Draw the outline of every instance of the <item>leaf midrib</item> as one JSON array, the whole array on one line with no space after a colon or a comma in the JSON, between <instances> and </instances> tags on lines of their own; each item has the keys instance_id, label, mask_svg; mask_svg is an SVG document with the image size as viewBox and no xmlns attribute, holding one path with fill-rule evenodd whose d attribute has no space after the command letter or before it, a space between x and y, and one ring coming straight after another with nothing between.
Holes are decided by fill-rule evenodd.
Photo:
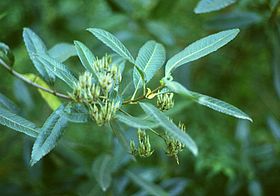
<instances>
[{"instance_id":1,"label":"leaf midrib","mask_svg":"<svg viewBox=\"0 0 280 196\"><path fill-rule=\"evenodd\" d=\"M147 66L148 68L151 61L153 56L154 56L157 46L157 45L156 43L152 53L151 57L148 61L146 65L143 70L144 74L145 72L147 68ZM140 79L137 84L136 88L137 90L140 84L140 80L141 81Z\"/></svg>"},{"instance_id":2,"label":"leaf midrib","mask_svg":"<svg viewBox=\"0 0 280 196\"><path fill-rule=\"evenodd\" d=\"M176 64L175 62L172 67L168 69L168 73L172 71L172 69L176 67L176 65L180 63L181 61L185 60L185 59L190 57L210 47L211 47L221 41L229 37L233 34L235 33L233 32L228 35L224 37L219 39L215 42L211 43L213 44L208 45L205 47L199 50L197 50L197 51L190 54L177 61L176 60ZM187 49L187 48L182 51L182 52Z\"/></svg>"},{"instance_id":3,"label":"leaf midrib","mask_svg":"<svg viewBox=\"0 0 280 196\"><path fill-rule=\"evenodd\" d=\"M5 120L11 122L20 127L24 127L26 129L30 131L30 130L35 132L35 134L38 134L40 132L35 129L31 128L26 125L25 127L24 124L17 123L17 122L13 120L2 115L0 115L0 117L1 117ZM14 115L12 116L16 117L18 116Z\"/></svg>"}]
</instances>

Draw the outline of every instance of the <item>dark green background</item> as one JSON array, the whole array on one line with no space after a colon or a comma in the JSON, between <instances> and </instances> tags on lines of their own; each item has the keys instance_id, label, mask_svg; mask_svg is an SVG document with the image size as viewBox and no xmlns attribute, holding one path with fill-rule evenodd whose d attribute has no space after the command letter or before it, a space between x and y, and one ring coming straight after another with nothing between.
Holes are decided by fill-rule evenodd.
<instances>
[{"instance_id":1,"label":"dark green background","mask_svg":"<svg viewBox=\"0 0 280 196\"><path fill-rule=\"evenodd\" d=\"M208 14L196 15L193 10L198 0L179 0L175 1L163 0L82 0L50 0L44 1L22 0L1 0L0 5L0 40L10 46L15 56L15 69L22 73L37 73L28 57L22 38L22 31L25 26L35 31L46 43L49 48L59 42L71 43L75 40L80 40L92 49L93 53L100 56L110 51L84 29L91 27L103 28L113 33L131 50L132 54L136 56L139 48L147 41L152 39L162 43L166 48L168 58L194 41L221 30L239 27L241 31L237 38L218 51L191 64L183 66L176 71L174 78L192 90L218 98L239 107L253 118L254 123L248 123L220 114L198 105L191 105L180 109L172 118L185 123L188 132L198 144L200 154L195 159L187 149L179 155L181 164L177 166L175 160L164 155L163 143L158 138L151 136L152 144L156 150L153 157L123 164L113 176L114 183L104 195L130 195L134 193L141 194L141 189L128 180L121 193L116 190L126 181L125 170L129 168L138 171L149 180L153 180L158 185L171 179L178 180L173 187L178 189L178 195L275 195L280 192L280 163L279 156L280 150L279 139L272 134L271 119L280 120L279 105L279 97L274 86L275 66L280 66L280 51L275 49L280 45L280 30L279 11L273 11L273 0L241 0L226 9ZM69 125L59 146L34 167L29 166L30 153L33 141L25 136L1 126L0 147L0 195L100 195L97 183L91 175L91 164L99 154L106 152L112 153L111 132L102 127L97 127L92 123L84 125L74 124ZM51 111L35 89L19 82L4 69L0 67L0 92L16 102L21 109L21 115L41 126ZM75 57L66 62L72 69L81 72L81 65ZM176 96L175 105L184 102L183 98ZM151 86L157 85L158 81L154 79ZM130 129L132 135L136 134L136 130ZM156 79L164 74L160 72Z\"/></svg>"}]
</instances>

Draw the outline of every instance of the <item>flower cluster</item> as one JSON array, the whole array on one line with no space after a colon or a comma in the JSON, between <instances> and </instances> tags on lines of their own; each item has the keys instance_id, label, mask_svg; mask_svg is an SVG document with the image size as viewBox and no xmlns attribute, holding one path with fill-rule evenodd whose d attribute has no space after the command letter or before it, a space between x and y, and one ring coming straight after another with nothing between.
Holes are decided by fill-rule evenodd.
<instances>
[{"instance_id":1,"label":"flower cluster","mask_svg":"<svg viewBox=\"0 0 280 196\"><path fill-rule=\"evenodd\" d=\"M165 92L167 93L159 93L157 96L157 107L162 111L166 111L173 108L174 104L174 102L173 98L174 94L169 92Z\"/></svg>"},{"instance_id":2,"label":"flower cluster","mask_svg":"<svg viewBox=\"0 0 280 196\"><path fill-rule=\"evenodd\" d=\"M136 146L133 140L130 141L130 148L131 154L136 155L134 156L139 155L141 157L148 157L152 155L154 151L152 150L148 135L146 135L146 132L141 130L142 129L138 129L138 148L136 148Z\"/></svg>"},{"instance_id":3,"label":"flower cluster","mask_svg":"<svg viewBox=\"0 0 280 196\"><path fill-rule=\"evenodd\" d=\"M185 146L179 141L171 137L166 133L165 134L164 138L166 145L166 154L169 156L174 156L176 160L177 164L179 164L179 162L178 153L183 150ZM185 132L186 128L184 124L180 122L179 123L179 128L183 131Z\"/></svg>"},{"instance_id":4,"label":"flower cluster","mask_svg":"<svg viewBox=\"0 0 280 196\"><path fill-rule=\"evenodd\" d=\"M91 68L94 70L94 74L87 71L84 74L80 76L78 82L76 83L73 91L70 95L73 100L77 102L85 104L89 108L89 112L92 119L96 121L97 125L101 126L110 121L116 112L119 107L120 109L121 103L118 98L112 98L111 94L116 86L120 83L121 79L121 74L116 64L112 64L112 58L106 55L100 59L96 59L93 63Z\"/></svg>"}]
</instances>

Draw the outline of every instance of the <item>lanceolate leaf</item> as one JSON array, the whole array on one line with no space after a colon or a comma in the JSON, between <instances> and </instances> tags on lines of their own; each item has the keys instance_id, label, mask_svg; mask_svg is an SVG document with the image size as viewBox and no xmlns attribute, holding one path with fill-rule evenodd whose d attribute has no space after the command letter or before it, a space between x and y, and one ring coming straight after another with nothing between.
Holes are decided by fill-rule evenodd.
<instances>
[{"instance_id":1,"label":"lanceolate leaf","mask_svg":"<svg viewBox=\"0 0 280 196\"><path fill-rule=\"evenodd\" d=\"M72 88L74 87L74 85L77 81L77 80L71 71L63 64L50 57L46 55L38 55L40 56L36 56L36 59L44 65L53 73L59 78L62 80Z\"/></svg>"},{"instance_id":2,"label":"lanceolate leaf","mask_svg":"<svg viewBox=\"0 0 280 196\"><path fill-rule=\"evenodd\" d=\"M120 113L116 115L116 118L123 123L131 127L138 128L146 129L158 127L158 123L156 123L150 120L144 119L138 117L128 116Z\"/></svg>"},{"instance_id":3,"label":"lanceolate leaf","mask_svg":"<svg viewBox=\"0 0 280 196\"><path fill-rule=\"evenodd\" d=\"M17 115L12 113L5 109L1 108L0 109L0 124L1 124L15 130L19 132L21 132L29 136L37 138L38 132L39 132L35 124Z\"/></svg>"},{"instance_id":4,"label":"lanceolate leaf","mask_svg":"<svg viewBox=\"0 0 280 196\"><path fill-rule=\"evenodd\" d=\"M35 55L42 54L47 54L47 49L45 45L39 36L32 31L32 30L28 28L24 28L23 34L23 38L29 55L34 65L37 70L43 77L46 81L53 83L55 78L55 75L50 71L40 62L35 60Z\"/></svg>"},{"instance_id":5,"label":"lanceolate leaf","mask_svg":"<svg viewBox=\"0 0 280 196\"><path fill-rule=\"evenodd\" d=\"M90 29L86 29L90 32L101 41L115 52L132 63L133 63L134 65L135 61L133 57L129 51L115 36L108 32L104 30L96 28L88 28Z\"/></svg>"},{"instance_id":6,"label":"lanceolate leaf","mask_svg":"<svg viewBox=\"0 0 280 196\"><path fill-rule=\"evenodd\" d=\"M191 99L201 105L203 105L219 112L238 118L247 120L252 121L252 119L246 114L239 109L227 103L217 99L204 95L194 92L190 91L183 86L179 83L174 81L168 81L164 80L164 81L166 85L170 90L174 92L185 96L190 99Z\"/></svg>"},{"instance_id":7,"label":"lanceolate leaf","mask_svg":"<svg viewBox=\"0 0 280 196\"><path fill-rule=\"evenodd\" d=\"M92 73L94 73L93 66L92 66L95 60L96 60L94 55L92 53L88 47L81 42L77 41L74 41L75 47L80 60L82 64L86 70Z\"/></svg>"},{"instance_id":8,"label":"lanceolate leaf","mask_svg":"<svg viewBox=\"0 0 280 196\"><path fill-rule=\"evenodd\" d=\"M200 104L210 108L219 112L224 113L228 115L234 116L234 117L247 120L252 121L252 120L249 116L239 109L234 106L222 101L215 98L204 95L194 92L192 92L192 94L195 98L196 102Z\"/></svg>"},{"instance_id":9,"label":"lanceolate leaf","mask_svg":"<svg viewBox=\"0 0 280 196\"><path fill-rule=\"evenodd\" d=\"M133 173L134 172L127 171L126 173L129 178L136 184L148 193L148 195L162 196L166 196L169 195L168 193L164 191L161 187L156 185L153 183L146 180L140 176Z\"/></svg>"},{"instance_id":10,"label":"lanceolate leaf","mask_svg":"<svg viewBox=\"0 0 280 196\"><path fill-rule=\"evenodd\" d=\"M167 116L166 116L159 110L156 107L149 103L140 103L140 105L147 115L149 115L157 121L170 135L171 136L176 139L182 143L188 148L189 148L191 152L195 155L199 154L198 153L198 150L196 145L195 143L188 134L179 129L174 123L169 120Z\"/></svg>"},{"instance_id":11,"label":"lanceolate leaf","mask_svg":"<svg viewBox=\"0 0 280 196\"><path fill-rule=\"evenodd\" d=\"M130 152L130 146L128 140L128 139L125 135L123 127L121 126L120 125L116 120L112 120L110 123L111 128L115 135L119 141L120 143L124 148L127 152Z\"/></svg>"},{"instance_id":12,"label":"lanceolate leaf","mask_svg":"<svg viewBox=\"0 0 280 196\"><path fill-rule=\"evenodd\" d=\"M17 113L19 110L15 104L9 99L1 93L0 94L0 107L3 107L8 110L14 113Z\"/></svg>"},{"instance_id":13,"label":"lanceolate leaf","mask_svg":"<svg viewBox=\"0 0 280 196\"><path fill-rule=\"evenodd\" d=\"M65 117L71 122L78 123L83 123L88 122L89 118L89 114L87 109L86 109L84 105L76 103L70 103L65 107L64 112Z\"/></svg>"},{"instance_id":14,"label":"lanceolate leaf","mask_svg":"<svg viewBox=\"0 0 280 196\"><path fill-rule=\"evenodd\" d=\"M98 183L104 192L105 191L106 191L110 185L112 180L111 173L112 173L112 169L111 164L112 158L111 156L107 154L100 155L102 156L97 157L93 164L92 169L94 175Z\"/></svg>"},{"instance_id":15,"label":"lanceolate leaf","mask_svg":"<svg viewBox=\"0 0 280 196\"><path fill-rule=\"evenodd\" d=\"M46 102L52 110L56 110L61 104L60 100L55 96L40 89L38 89L38 90L42 97ZM24 74L25 77L31 80L35 83L40 85L41 86L49 89L49 86L39 77L31 73L29 74Z\"/></svg>"},{"instance_id":16,"label":"lanceolate leaf","mask_svg":"<svg viewBox=\"0 0 280 196\"><path fill-rule=\"evenodd\" d=\"M238 0L200 0L200 1L197 5L194 11L198 14L202 13L206 13L219 10L224 8L236 2Z\"/></svg>"},{"instance_id":17,"label":"lanceolate leaf","mask_svg":"<svg viewBox=\"0 0 280 196\"><path fill-rule=\"evenodd\" d=\"M229 42L236 37L239 32L239 29L231 29L233 30L228 30L224 31L208 36L197 41L188 46L182 51L170 58L166 64L165 73L166 76L170 74L173 71L180 66L205 56L217 50L228 43Z\"/></svg>"},{"instance_id":18,"label":"lanceolate leaf","mask_svg":"<svg viewBox=\"0 0 280 196\"><path fill-rule=\"evenodd\" d=\"M64 62L65 61L69 58L76 55L76 51L74 45L67 43L61 43L57 44L50 49L49 48L48 54L53 58L60 62Z\"/></svg>"},{"instance_id":19,"label":"lanceolate leaf","mask_svg":"<svg viewBox=\"0 0 280 196\"><path fill-rule=\"evenodd\" d=\"M148 82L150 81L157 71L158 71L165 61L165 51L164 47L160 44L155 42L156 41L148 41L142 46L136 59L135 65L136 64L145 74L145 81ZM142 83L141 77L136 68L134 68L133 78L135 87L136 89L140 88L143 84Z\"/></svg>"},{"instance_id":20,"label":"lanceolate leaf","mask_svg":"<svg viewBox=\"0 0 280 196\"><path fill-rule=\"evenodd\" d=\"M30 164L31 162L31 166L38 162L41 158L47 154L55 147L63 132L63 128L65 127L67 123L67 119L65 118L63 114L64 106L62 105L48 117L48 118L41 129L39 134L33 146L32 150L31 159Z\"/></svg>"}]
</instances>

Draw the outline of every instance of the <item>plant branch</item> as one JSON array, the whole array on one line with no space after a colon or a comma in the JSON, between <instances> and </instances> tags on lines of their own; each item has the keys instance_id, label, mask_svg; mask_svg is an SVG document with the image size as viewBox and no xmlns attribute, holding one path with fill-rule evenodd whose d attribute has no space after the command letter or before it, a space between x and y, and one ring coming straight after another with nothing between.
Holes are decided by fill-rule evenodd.
<instances>
[{"instance_id":1,"label":"plant branch","mask_svg":"<svg viewBox=\"0 0 280 196\"><path fill-rule=\"evenodd\" d=\"M143 95L137 98L131 100L127 100L123 102L123 106L124 105L132 103L135 103L146 98L146 94ZM164 85L161 85L159 86L152 91L150 91L152 92L148 94L151 94L156 93L156 92L164 87Z\"/></svg>"},{"instance_id":2,"label":"plant branch","mask_svg":"<svg viewBox=\"0 0 280 196\"><path fill-rule=\"evenodd\" d=\"M60 93L48 88L46 88L33 82L33 81L26 78L21 74L17 72L11 67L4 62L0 59L0 64L11 73L11 74L20 79L26 83L30 85L46 92L54 95L61 98L71 100L71 97L68 96L64 94Z\"/></svg>"}]
</instances>

